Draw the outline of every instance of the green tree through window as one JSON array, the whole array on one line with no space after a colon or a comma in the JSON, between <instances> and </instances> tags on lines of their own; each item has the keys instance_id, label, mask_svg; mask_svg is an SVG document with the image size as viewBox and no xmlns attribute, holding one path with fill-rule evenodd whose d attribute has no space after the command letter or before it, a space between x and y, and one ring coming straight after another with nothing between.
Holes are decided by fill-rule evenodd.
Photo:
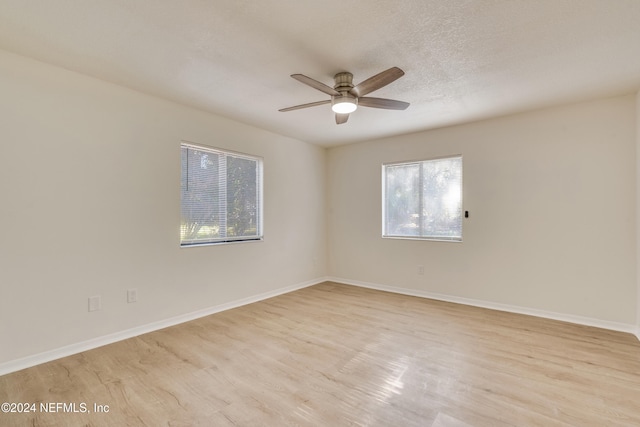
<instances>
[{"instance_id":1,"label":"green tree through window","mask_svg":"<svg viewBox=\"0 0 640 427\"><path fill-rule=\"evenodd\" d=\"M462 156L448 158L383 165L383 237L417 238L458 241L462 240Z\"/></svg>"},{"instance_id":2,"label":"green tree through window","mask_svg":"<svg viewBox=\"0 0 640 427\"><path fill-rule=\"evenodd\" d=\"M262 238L262 204L261 200L262 188L262 161L258 158L231 152L182 144L181 149L181 246L247 240L258 240Z\"/></svg>"}]
</instances>

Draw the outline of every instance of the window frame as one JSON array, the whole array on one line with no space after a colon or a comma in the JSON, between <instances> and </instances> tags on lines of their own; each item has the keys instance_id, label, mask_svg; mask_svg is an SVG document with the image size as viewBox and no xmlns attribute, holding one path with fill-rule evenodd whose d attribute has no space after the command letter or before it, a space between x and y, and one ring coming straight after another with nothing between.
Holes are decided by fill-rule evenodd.
<instances>
[{"instance_id":1,"label":"window frame","mask_svg":"<svg viewBox=\"0 0 640 427\"><path fill-rule=\"evenodd\" d=\"M464 180L464 160L462 154L453 154L444 156L415 160L396 161L383 163L381 167L382 207L382 219L381 217L382 238L387 239L412 240L463 243L464 221L465 216L463 196ZM460 159L460 237L455 236L451 237L444 236L430 235L421 236L419 235L407 235L391 234L387 233L387 178L386 168L390 166L398 166L405 165L420 164L442 160L447 160L449 159Z\"/></svg>"},{"instance_id":2,"label":"window frame","mask_svg":"<svg viewBox=\"0 0 640 427\"><path fill-rule=\"evenodd\" d=\"M220 156L220 155L255 161L256 163L256 216L258 217L256 221L256 236L231 237L227 236L217 239L202 240L188 239L183 239L182 233L183 221L182 209L183 211L182 183L183 169L181 160L180 173L181 178L180 191L180 230L179 237L180 247L184 248L241 243L260 242L264 240L263 218L264 216L264 161L263 157L222 148L198 144L186 141L180 141L180 147L181 159L183 150L185 148L213 154ZM226 197L227 190L225 187L224 192L218 192L218 197L223 198L222 194ZM229 211L225 212L224 224L226 225ZM227 201L223 201L225 208Z\"/></svg>"}]
</instances>

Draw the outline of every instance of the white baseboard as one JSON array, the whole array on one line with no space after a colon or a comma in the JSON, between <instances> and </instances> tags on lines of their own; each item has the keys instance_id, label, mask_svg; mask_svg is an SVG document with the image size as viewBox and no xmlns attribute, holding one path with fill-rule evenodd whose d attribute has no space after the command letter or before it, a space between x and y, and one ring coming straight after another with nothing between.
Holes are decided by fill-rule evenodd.
<instances>
[{"instance_id":1,"label":"white baseboard","mask_svg":"<svg viewBox=\"0 0 640 427\"><path fill-rule=\"evenodd\" d=\"M193 320L213 314L242 306L284 294L330 280L324 277L285 287L253 296L218 305L140 326L73 344L11 361L0 363L0 376L57 359L93 349L109 344Z\"/></svg>"},{"instance_id":2,"label":"white baseboard","mask_svg":"<svg viewBox=\"0 0 640 427\"><path fill-rule=\"evenodd\" d=\"M571 323L611 330L634 334L640 341L640 332L635 325L608 321L586 317L554 312L486 301L435 293L419 290L403 288L393 286L357 281L335 277L329 277L327 280L339 283L395 293L443 301L450 302L508 312L528 315Z\"/></svg>"}]
</instances>

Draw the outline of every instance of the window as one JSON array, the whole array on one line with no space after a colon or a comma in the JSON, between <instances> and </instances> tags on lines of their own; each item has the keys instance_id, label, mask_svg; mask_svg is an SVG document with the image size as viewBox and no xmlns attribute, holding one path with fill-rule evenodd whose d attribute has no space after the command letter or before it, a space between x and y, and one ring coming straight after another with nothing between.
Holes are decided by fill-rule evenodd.
<instances>
[{"instance_id":1,"label":"window","mask_svg":"<svg viewBox=\"0 0 640 427\"><path fill-rule=\"evenodd\" d=\"M221 150L181 144L181 219L180 238L181 246L186 246L262 239L262 159L255 157Z\"/></svg>"},{"instance_id":2,"label":"window","mask_svg":"<svg viewBox=\"0 0 640 427\"><path fill-rule=\"evenodd\" d=\"M382 177L383 183L383 237L462 241L462 156L383 165Z\"/></svg>"}]
</instances>

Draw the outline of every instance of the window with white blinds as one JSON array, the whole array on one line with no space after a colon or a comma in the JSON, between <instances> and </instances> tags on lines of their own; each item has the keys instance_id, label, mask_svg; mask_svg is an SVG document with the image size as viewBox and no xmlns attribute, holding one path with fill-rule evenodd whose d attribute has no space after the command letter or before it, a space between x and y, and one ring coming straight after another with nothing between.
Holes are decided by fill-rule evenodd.
<instances>
[{"instance_id":1,"label":"window with white blinds","mask_svg":"<svg viewBox=\"0 0 640 427\"><path fill-rule=\"evenodd\" d=\"M458 241L462 241L462 156L401 163L384 164L382 172L383 190L383 237L420 239Z\"/></svg>"},{"instance_id":2,"label":"window with white blinds","mask_svg":"<svg viewBox=\"0 0 640 427\"><path fill-rule=\"evenodd\" d=\"M187 246L242 241L254 241L262 239L262 159L243 154L182 143L181 148L181 217L180 238L181 246Z\"/></svg>"}]
</instances>

